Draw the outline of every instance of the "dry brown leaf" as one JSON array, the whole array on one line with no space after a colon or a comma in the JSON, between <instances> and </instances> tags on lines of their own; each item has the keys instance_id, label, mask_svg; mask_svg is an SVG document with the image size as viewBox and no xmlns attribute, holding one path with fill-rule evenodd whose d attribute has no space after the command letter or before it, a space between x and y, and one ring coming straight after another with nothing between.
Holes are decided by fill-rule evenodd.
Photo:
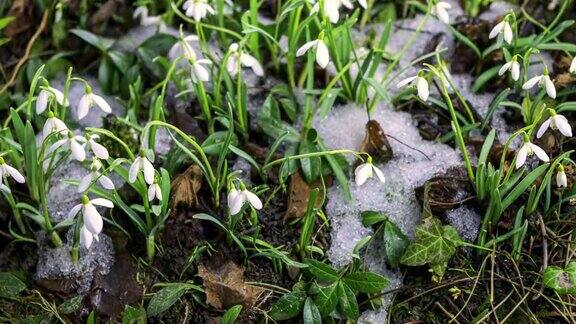
<instances>
[{"instance_id":1,"label":"dry brown leaf","mask_svg":"<svg viewBox=\"0 0 576 324\"><path fill-rule=\"evenodd\" d=\"M172 197L171 204L172 208L181 207L192 208L198 205L198 200L197 194L202 185L202 170L196 165L191 165L184 173L180 174L174 178L171 184L171 193Z\"/></svg>"},{"instance_id":2,"label":"dry brown leaf","mask_svg":"<svg viewBox=\"0 0 576 324\"><path fill-rule=\"evenodd\" d=\"M310 192L314 189L318 188L320 191L315 203L318 208L322 202L323 188L321 181L317 180L311 184L306 183L299 171L291 175L290 180L288 198L288 205L284 219L286 220L298 218L302 218L306 213Z\"/></svg>"},{"instance_id":3,"label":"dry brown leaf","mask_svg":"<svg viewBox=\"0 0 576 324\"><path fill-rule=\"evenodd\" d=\"M393 153L392 149L382 128L378 122L374 120L370 120L366 125L366 134L360 149L361 152L365 152L371 155L375 161L375 162L382 163L389 161L393 157Z\"/></svg>"},{"instance_id":4,"label":"dry brown leaf","mask_svg":"<svg viewBox=\"0 0 576 324\"><path fill-rule=\"evenodd\" d=\"M14 0L6 16L10 16L16 18L13 22L8 25L4 31L5 37L11 38L29 29L34 23L34 19L30 19L33 13L34 2L30 0Z\"/></svg>"},{"instance_id":5,"label":"dry brown leaf","mask_svg":"<svg viewBox=\"0 0 576 324\"><path fill-rule=\"evenodd\" d=\"M255 304L263 289L258 287L247 285L244 280L244 269L230 260L223 264L213 265L198 264L198 276L202 278L206 296L206 302L210 305L218 309L227 309L235 305L240 304L247 308L251 308Z\"/></svg>"}]
</instances>

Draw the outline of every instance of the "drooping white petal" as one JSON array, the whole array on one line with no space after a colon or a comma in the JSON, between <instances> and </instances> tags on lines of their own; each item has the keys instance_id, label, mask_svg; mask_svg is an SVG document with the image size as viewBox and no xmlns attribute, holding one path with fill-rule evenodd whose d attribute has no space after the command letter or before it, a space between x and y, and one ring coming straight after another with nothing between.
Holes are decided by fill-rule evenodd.
<instances>
[{"instance_id":1,"label":"drooping white petal","mask_svg":"<svg viewBox=\"0 0 576 324\"><path fill-rule=\"evenodd\" d=\"M565 116L559 115L555 115L557 116L551 117L554 119L554 123L557 128L564 136L568 137L572 137L572 132L571 127L567 120Z\"/></svg>"},{"instance_id":2,"label":"drooping white petal","mask_svg":"<svg viewBox=\"0 0 576 324\"><path fill-rule=\"evenodd\" d=\"M533 151L538 158L544 162L549 162L549 158L545 151L538 146L534 144L530 143L532 151Z\"/></svg>"},{"instance_id":3,"label":"drooping white petal","mask_svg":"<svg viewBox=\"0 0 576 324\"><path fill-rule=\"evenodd\" d=\"M318 40L316 48L316 61L321 68L325 69L329 63L330 61L329 50L325 43L321 40Z\"/></svg>"},{"instance_id":4,"label":"drooping white petal","mask_svg":"<svg viewBox=\"0 0 576 324\"><path fill-rule=\"evenodd\" d=\"M108 177L104 175L100 175L100 176L98 179L99 183L101 184L103 188L110 190L114 190L115 188L115 187L111 179Z\"/></svg>"},{"instance_id":5,"label":"drooping white petal","mask_svg":"<svg viewBox=\"0 0 576 324\"><path fill-rule=\"evenodd\" d=\"M530 150L530 143L525 143L519 150L517 154L516 161L515 165L517 169L523 166L526 160L528 154Z\"/></svg>"},{"instance_id":6,"label":"drooping white petal","mask_svg":"<svg viewBox=\"0 0 576 324\"><path fill-rule=\"evenodd\" d=\"M506 63L499 69L498 74L501 76L508 71L508 70L511 66L512 65L512 61Z\"/></svg>"},{"instance_id":7,"label":"drooping white petal","mask_svg":"<svg viewBox=\"0 0 576 324\"><path fill-rule=\"evenodd\" d=\"M93 205L96 205L105 207L109 208L113 208L114 206L113 202L107 199L101 198L96 198L90 201Z\"/></svg>"},{"instance_id":8,"label":"drooping white petal","mask_svg":"<svg viewBox=\"0 0 576 324\"><path fill-rule=\"evenodd\" d=\"M513 36L513 32L511 27L509 23L507 22L505 22L503 30L504 40L509 44L513 43L512 42Z\"/></svg>"},{"instance_id":9,"label":"drooping white petal","mask_svg":"<svg viewBox=\"0 0 576 324\"><path fill-rule=\"evenodd\" d=\"M355 181L357 186L361 186L366 182L368 178L372 176L373 169L372 168L371 164L367 163L365 163L358 166L355 170Z\"/></svg>"},{"instance_id":10,"label":"drooping white petal","mask_svg":"<svg viewBox=\"0 0 576 324\"><path fill-rule=\"evenodd\" d=\"M156 197L159 201L162 201L163 199L162 192L160 186L158 184L154 184L155 187Z\"/></svg>"},{"instance_id":11,"label":"drooping white petal","mask_svg":"<svg viewBox=\"0 0 576 324\"><path fill-rule=\"evenodd\" d=\"M263 206L262 202L261 201L258 196L251 192L245 189L243 192L243 193L250 204L253 207L258 210L260 210Z\"/></svg>"},{"instance_id":12,"label":"drooping white petal","mask_svg":"<svg viewBox=\"0 0 576 324\"><path fill-rule=\"evenodd\" d=\"M541 80L542 76L541 74L530 79L526 82L525 81L524 85L521 87L525 90L531 89L533 87Z\"/></svg>"},{"instance_id":13,"label":"drooping white petal","mask_svg":"<svg viewBox=\"0 0 576 324\"><path fill-rule=\"evenodd\" d=\"M489 39L495 38L503 29L505 21L503 21L494 26L489 35Z\"/></svg>"},{"instance_id":14,"label":"drooping white petal","mask_svg":"<svg viewBox=\"0 0 576 324\"><path fill-rule=\"evenodd\" d=\"M324 10L323 8L324 13L329 19L332 24L334 24L338 23L339 17L339 5L330 5L327 3L324 4Z\"/></svg>"},{"instance_id":15,"label":"drooping white petal","mask_svg":"<svg viewBox=\"0 0 576 324\"><path fill-rule=\"evenodd\" d=\"M418 76L412 76L414 77L409 77L400 81L397 85L397 86L395 87L400 88L412 82Z\"/></svg>"},{"instance_id":16,"label":"drooping white petal","mask_svg":"<svg viewBox=\"0 0 576 324\"><path fill-rule=\"evenodd\" d=\"M154 184L153 184L149 186L147 192L149 202L150 201L154 200L154 199L156 195L156 189Z\"/></svg>"},{"instance_id":17,"label":"drooping white petal","mask_svg":"<svg viewBox=\"0 0 576 324\"><path fill-rule=\"evenodd\" d=\"M419 96L421 100L425 101L428 99L429 95L429 89L428 84L425 78L421 77L418 77L416 81L417 91Z\"/></svg>"},{"instance_id":18,"label":"drooping white petal","mask_svg":"<svg viewBox=\"0 0 576 324\"><path fill-rule=\"evenodd\" d=\"M363 7L365 9L367 9L368 6L366 0L358 0L358 2L362 8Z\"/></svg>"},{"instance_id":19,"label":"drooping white petal","mask_svg":"<svg viewBox=\"0 0 576 324\"><path fill-rule=\"evenodd\" d=\"M129 182L131 183L135 182L139 171L141 167L141 161L142 157L138 156L139 157L136 157L134 161L130 167L129 172Z\"/></svg>"},{"instance_id":20,"label":"drooping white petal","mask_svg":"<svg viewBox=\"0 0 576 324\"><path fill-rule=\"evenodd\" d=\"M536 135L537 138L541 138L543 134L544 134L549 127L551 123L551 118L548 118L547 120L543 122L538 131Z\"/></svg>"},{"instance_id":21,"label":"drooping white petal","mask_svg":"<svg viewBox=\"0 0 576 324\"><path fill-rule=\"evenodd\" d=\"M204 82L208 82L210 79L210 75L207 69L197 62L193 65L193 73L198 80Z\"/></svg>"},{"instance_id":22,"label":"drooping white petal","mask_svg":"<svg viewBox=\"0 0 576 324\"><path fill-rule=\"evenodd\" d=\"M556 177L556 183L558 187L568 187L566 174L565 173L564 171L558 171Z\"/></svg>"},{"instance_id":23,"label":"drooping white petal","mask_svg":"<svg viewBox=\"0 0 576 324\"><path fill-rule=\"evenodd\" d=\"M7 164L4 164L4 167L6 171L13 179L19 183L23 183L25 182L25 178L23 176L18 170L11 166Z\"/></svg>"},{"instance_id":24,"label":"drooping white petal","mask_svg":"<svg viewBox=\"0 0 576 324\"><path fill-rule=\"evenodd\" d=\"M315 47L318 41L319 40L314 40L306 43L299 48L296 53L296 56L299 57L305 54L310 48Z\"/></svg>"},{"instance_id":25,"label":"drooping white petal","mask_svg":"<svg viewBox=\"0 0 576 324\"><path fill-rule=\"evenodd\" d=\"M36 104L36 114L40 114L45 111L48 105L49 93L45 90L41 90L37 97Z\"/></svg>"},{"instance_id":26,"label":"drooping white petal","mask_svg":"<svg viewBox=\"0 0 576 324\"><path fill-rule=\"evenodd\" d=\"M576 56L572 59L571 64L569 68L569 72L572 73L576 73Z\"/></svg>"},{"instance_id":27,"label":"drooping white petal","mask_svg":"<svg viewBox=\"0 0 576 324\"><path fill-rule=\"evenodd\" d=\"M85 94L80 100L78 107L77 113L78 115L78 119L83 119L88 113L89 109L92 104L92 95L90 94Z\"/></svg>"},{"instance_id":28,"label":"drooping white petal","mask_svg":"<svg viewBox=\"0 0 576 324\"><path fill-rule=\"evenodd\" d=\"M63 139L54 143L47 149L46 154L47 155L49 155L63 145L68 141L67 139Z\"/></svg>"},{"instance_id":29,"label":"drooping white petal","mask_svg":"<svg viewBox=\"0 0 576 324\"><path fill-rule=\"evenodd\" d=\"M101 216L95 207L92 203L88 203L83 205L83 218L84 226L93 234L98 234L102 231L103 225L103 220Z\"/></svg>"},{"instance_id":30,"label":"drooping white petal","mask_svg":"<svg viewBox=\"0 0 576 324\"><path fill-rule=\"evenodd\" d=\"M227 205L230 206L231 206L239 193L235 188L232 188L229 192L227 196Z\"/></svg>"},{"instance_id":31,"label":"drooping white petal","mask_svg":"<svg viewBox=\"0 0 576 324\"><path fill-rule=\"evenodd\" d=\"M72 208L69 212L67 218L70 219L75 217L81 209L83 205L82 204L78 204L73 207Z\"/></svg>"},{"instance_id":32,"label":"drooping white petal","mask_svg":"<svg viewBox=\"0 0 576 324\"><path fill-rule=\"evenodd\" d=\"M556 98L556 90L554 84L548 75L544 75L543 78L546 91L549 97L553 98L552 99Z\"/></svg>"},{"instance_id":33,"label":"drooping white petal","mask_svg":"<svg viewBox=\"0 0 576 324\"><path fill-rule=\"evenodd\" d=\"M96 140L91 139L88 143L89 143L90 147L93 152L95 156L102 160L107 160L109 157L109 153L107 149L103 146L95 141Z\"/></svg>"},{"instance_id":34,"label":"drooping white petal","mask_svg":"<svg viewBox=\"0 0 576 324\"><path fill-rule=\"evenodd\" d=\"M80 236L80 241L81 245L88 249L90 248L93 242L94 238L93 234L85 227L87 226L83 226L81 227Z\"/></svg>"},{"instance_id":35,"label":"drooping white petal","mask_svg":"<svg viewBox=\"0 0 576 324\"><path fill-rule=\"evenodd\" d=\"M373 165L372 164L373 171L381 182L384 183L385 183L385 179L384 175L381 170L377 167Z\"/></svg>"},{"instance_id":36,"label":"drooping white petal","mask_svg":"<svg viewBox=\"0 0 576 324\"><path fill-rule=\"evenodd\" d=\"M241 52L240 59L242 64L247 67L250 67L257 76L263 76L264 74L263 68L256 58L248 54L242 53Z\"/></svg>"},{"instance_id":37,"label":"drooping white petal","mask_svg":"<svg viewBox=\"0 0 576 324\"><path fill-rule=\"evenodd\" d=\"M82 178L78 186L77 190L80 194L81 193L87 190L90 185L93 179L94 175L94 173L92 172Z\"/></svg>"},{"instance_id":38,"label":"drooping white petal","mask_svg":"<svg viewBox=\"0 0 576 324\"><path fill-rule=\"evenodd\" d=\"M228 59L227 65L226 66L228 73L232 76L236 76L238 72L238 62L236 58L236 55L232 54Z\"/></svg>"},{"instance_id":39,"label":"drooping white petal","mask_svg":"<svg viewBox=\"0 0 576 324\"><path fill-rule=\"evenodd\" d=\"M81 162L85 160L85 151L83 147L77 142L73 139L69 139L68 141L69 145L72 155L76 160Z\"/></svg>"},{"instance_id":40,"label":"drooping white petal","mask_svg":"<svg viewBox=\"0 0 576 324\"><path fill-rule=\"evenodd\" d=\"M511 69L512 80L516 81L519 79L520 75L520 65L518 62L514 61L513 61Z\"/></svg>"},{"instance_id":41,"label":"drooping white petal","mask_svg":"<svg viewBox=\"0 0 576 324\"><path fill-rule=\"evenodd\" d=\"M154 182L154 168L150 161L146 158L142 158L142 165L144 176L146 183L151 184Z\"/></svg>"},{"instance_id":42,"label":"drooping white petal","mask_svg":"<svg viewBox=\"0 0 576 324\"><path fill-rule=\"evenodd\" d=\"M230 204L229 202L229 211L231 215L235 215L239 213L245 201L245 196L241 193L239 193L232 197Z\"/></svg>"},{"instance_id":43,"label":"drooping white petal","mask_svg":"<svg viewBox=\"0 0 576 324\"><path fill-rule=\"evenodd\" d=\"M92 97L93 100L96 105L103 111L109 114L110 113L112 112L110 105L106 102L104 98L98 95L93 94Z\"/></svg>"},{"instance_id":44,"label":"drooping white petal","mask_svg":"<svg viewBox=\"0 0 576 324\"><path fill-rule=\"evenodd\" d=\"M450 5L444 2L439 2L435 7L435 13L439 20L446 24L449 24L449 15L446 9L451 7L450 6Z\"/></svg>"}]
</instances>

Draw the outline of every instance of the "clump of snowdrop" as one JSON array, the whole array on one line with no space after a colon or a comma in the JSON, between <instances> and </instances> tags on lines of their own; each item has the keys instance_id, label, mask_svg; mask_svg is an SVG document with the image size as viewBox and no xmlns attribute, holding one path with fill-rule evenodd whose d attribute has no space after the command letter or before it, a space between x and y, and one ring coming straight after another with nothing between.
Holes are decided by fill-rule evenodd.
<instances>
[{"instance_id":1,"label":"clump of snowdrop","mask_svg":"<svg viewBox=\"0 0 576 324\"><path fill-rule=\"evenodd\" d=\"M88 113L90 108L96 106L109 115L112 111L110 106L103 97L97 95L92 92L92 88L86 84L85 89L85 94L81 98L79 103L77 112L78 116L78 119L83 119Z\"/></svg>"},{"instance_id":2,"label":"clump of snowdrop","mask_svg":"<svg viewBox=\"0 0 576 324\"><path fill-rule=\"evenodd\" d=\"M257 76L263 76L264 74L263 68L256 58L248 54L241 51L239 45L236 43L232 43L229 48L229 55L226 67L228 72L231 76L235 76L238 74L240 66L251 68Z\"/></svg>"},{"instance_id":3,"label":"clump of snowdrop","mask_svg":"<svg viewBox=\"0 0 576 324\"><path fill-rule=\"evenodd\" d=\"M3 157L0 156L0 190L9 193L11 192L10 188L5 184L4 185L4 180L9 177L13 178L16 182L21 183L25 183L25 179L21 173L15 168L6 163Z\"/></svg>"},{"instance_id":4,"label":"clump of snowdrop","mask_svg":"<svg viewBox=\"0 0 576 324\"><path fill-rule=\"evenodd\" d=\"M227 199L228 206L230 215L235 215L239 213L246 202L251 206L257 210L259 210L264 206L258 196L247 189L246 188L243 183L240 183L240 190L237 190L233 185L228 194Z\"/></svg>"},{"instance_id":5,"label":"clump of snowdrop","mask_svg":"<svg viewBox=\"0 0 576 324\"><path fill-rule=\"evenodd\" d=\"M136 19L140 19L140 24L143 26L155 26L153 25L159 26L161 30L165 29L165 25L162 20L161 16L149 16L149 12L147 7L145 6L138 6L140 7L136 8L133 14L133 18Z\"/></svg>"},{"instance_id":6,"label":"clump of snowdrop","mask_svg":"<svg viewBox=\"0 0 576 324\"><path fill-rule=\"evenodd\" d=\"M49 86L44 86L46 87L42 87L40 92L38 95L36 102L36 114L42 114L46 110L51 100L55 100L59 104L65 106L67 105L67 101L65 98L63 93L59 90Z\"/></svg>"},{"instance_id":7,"label":"clump of snowdrop","mask_svg":"<svg viewBox=\"0 0 576 324\"><path fill-rule=\"evenodd\" d=\"M556 176L556 183L559 188L567 188L568 186L567 177L562 164L559 164L558 166L558 170Z\"/></svg>"},{"instance_id":8,"label":"clump of snowdrop","mask_svg":"<svg viewBox=\"0 0 576 324\"><path fill-rule=\"evenodd\" d=\"M182 57L187 60L195 59L196 55L192 48L191 43L199 41L197 35L191 35L185 36L181 35L179 39L170 49L168 53L168 57L173 60L179 57Z\"/></svg>"},{"instance_id":9,"label":"clump of snowdrop","mask_svg":"<svg viewBox=\"0 0 576 324\"><path fill-rule=\"evenodd\" d=\"M88 249L92 243L93 239L98 240L98 236L101 232L103 228L103 219L95 206L102 206L108 208L113 208L114 204L109 200L102 198L98 198L90 200L87 195L83 195L81 203L73 207L68 214L68 219L74 218L81 210L83 218L83 226L80 235L81 236L80 241Z\"/></svg>"},{"instance_id":10,"label":"clump of snowdrop","mask_svg":"<svg viewBox=\"0 0 576 324\"><path fill-rule=\"evenodd\" d=\"M549 97L553 99L556 98L556 90L554 84L550 78L548 74L548 70L549 69L545 68L543 74L535 76L530 79L523 84L522 89L527 90L533 88L536 84L540 87L545 89Z\"/></svg>"},{"instance_id":11,"label":"clump of snowdrop","mask_svg":"<svg viewBox=\"0 0 576 324\"><path fill-rule=\"evenodd\" d=\"M154 183L150 184L148 190L148 199L149 201L153 201L156 197L159 201L162 201L163 196L162 195L161 188L157 181L154 181Z\"/></svg>"},{"instance_id":12,"label":"clump of snowdrop","mask_svg":"<svg viewBox=\"0 0 576 324\"><path fill-rule=\"evenodd\" d=\"M81 136L75 136L72 132L68 131L67 137L63 139L59 140L50 146L47 151L48 155L57 150L58 148L63 147L70 151L73 158L81 162L85 160L86 154L84 148L82 144L85 142L85 138Z\"/></svg>"},{"instance_id":13,"label":"clump of snowdrop","mask_svg":"<svg viewBox=\"0 0 576 324\"><path fill-rule=\"evenodd\" d=\"M326 44L323 39L324 32L321 32L318 39L310 41L306 43L297 50L296 56L299 57L305 54L311 49L315 50L315 55L316 61L319 66L324 69L326 68L330 61L330 57L329 50Z\"/></svg>"},{"instance_id":14,"label":"clump of snowdrop","mask_svg":"<svg viewBox=\"0 0 576 324\"><path fill-rule=\"evenodd\" d=\"M48 117L44 124L42 133L43 139L44 141L50 134L54 133L58 133L61 134L69 131L67 126L66 125L63 121L59 119L50 111L48 114Z\"/></svg>"},{"instance_id":15,"label":"clump of snowdrop","mask_svg":"<svg viewBox=\"0 0 576 324\"><path fill-rule=\"evenodd\" d=\"M155 170L152 164L146 155L145 150L142 149L138 157L136 157L129 170L129 182L131 183L135 182L138 175L141 170L143 172L146 183L150 185L154 183Z\"/></svg>"},{"instance_id":16,"label":"clump of snowdrop","mask_svg":"<svg viewBox=\"0 0 576 324\"><path fill-rule=\"evenodd\" d=\"M371 157L368 158L366 162L358 166L355 170L355 181L357 186L362 186L368 179L373 177L375 173L379 181L383 183L385 182L385 177L380 169L373 165Z\"/></svg>"},{"instance_id":17,"label":"clump of snowdrop","mask_svg":"<svg viewBox=\"0 0 576 324\"><path fill-rule=\"evenodd\" d=\"M520 65L517 60L516 56L513 56L511 60L503 65L500 69L498 73L501 76L508 71L510 71L510 74L513 80L516 81L519 79L520 75Z\"/></svg>"},{"instance_id":18,"label":"clump of snowdrop","mask_svg":"<svg viewBox=\"0 0 576 324\"><path fill-rule=\"evenodd\" d=\"M521 167L525 164L527 157L535 154L541 161L545 162L549 162L549 158L545 151L541 148L535 144L531 143L527 135L524 135L524 143L518 151L515 165L517 169Z\"/></svg>"},{"instance_id":19,"label":"clump of snowdrop","mask_svg":"<svg viewBox=\"0 0 576 324\"><path fill-rule=\"evenodd\" d=\"M419 71L419 74L415 76L407 78L401 81L397 84L397 88L400 88L405 86L409 84L416 87L418 96L421 100L425 101L428 99L429 95L429 86L427 81Z\"/></svg>"},{"instance_id":20,"label":"clump of snowdrop","mask_svg":"<svg viewBox=\"0 0 576 324\"><path fill-rule=\"evenodd\" d=\"M100 172L100 170L102 167L102 163L97 159L93 159L91 166L91 172L83 178L81 180L78 187L78 192L85 192L89 187L91 183L97 180L104 189L110 190L114 190L115 186L110 178Z\"/></svg>"},{"instance_id":21,"label":"clump of snowdrop","mask_svg":"<svg viewBox=\"0 0 576 324\"><path fill-rule=\"evenodd\" d=\"M321 1L317 1L311 9L311 13L313 14L321 12L323 16L328 18L331 23L334 24L338 23L339 17L339 9L344 3L345 5L352 4L348 1L344 1L340 0L324 0L322 4L322 8L320 8L321 4Z\"/></svg>"},{"instance_id":22,"label":"clump of snowdrop","mask_svg":"<svg viewBox=\"0 0 576 324\"><path fill-rule=\"evenodd\" d=\"M550 128L554 130L559 130L561 134L567 137L572 137L572 132L571 127L566 117L562 115L556 113L553 109L549 109L550 116L547 120L543 122L539 129L537 133L537 138L541 138L546 131Z\"/></svg>"},{"instance_id":23,"label":"clump of snowdrop","mask_svg":"<svg viewBox=\"0 0 576 324\"><path fill-rule=\"evenodd\" d=\"M209 5L207 0L188 0L183 4L183 8L185 11L185 15L193 18L196 22L200 22L203 19L209 14L214 15L215 13L214 9Z\"/></svg>"},{"instance_id":24,"label":"clump of snowdrop","mask_svg":"<svg viewBox=\"0 0 576 324\"><path fill-rule=\"evenodd\" d=\"M504 19L504 20L494 26L489 35L489 39L492 39L496 37L501 34L502 34L505 41L509 44L511 44L513 39L513 33L512 28L509 22L510 16L511 15L507 15Z\"/></svg>"},{"instance_id":25,"label":"clump of snowdrop","mask_svg":"<svg viewBox=\"0 0 576 324\"><path fill-rule=\"evenodd\" d=\"M435 4L432 8L432 14L438 18L441 21L446 24L449 24L450 17L449 16L448 10L451 9L452 5L446 2L440 1L439 2Z\"/></svg>"}]
</instances>

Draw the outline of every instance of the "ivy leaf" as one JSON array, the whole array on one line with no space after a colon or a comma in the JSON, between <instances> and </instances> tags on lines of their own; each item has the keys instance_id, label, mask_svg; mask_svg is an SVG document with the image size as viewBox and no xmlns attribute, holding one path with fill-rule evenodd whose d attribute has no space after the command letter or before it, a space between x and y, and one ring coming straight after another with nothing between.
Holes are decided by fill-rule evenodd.
<instances>
[{"instance_id":1,"label":"ivy leaf","mask_svg":"<svg viewBox=\"0 0 576 324\"><path fill-rule=\"evenodd\" d=\"M387 220L384 227L383 241L386 255L388 263L393 267L397 267L409 243L409 240L395 224Z\"/></svg>"},{"instance_id":2,"label":"ivy leaf","mask_svg":"<svg viewBox=\"0 0 576 324\"><path fill-rule=\"evenodd\" d=\"M296 316L301 312L304 305L305 297L306 296L299 292L291 292L284 295L273 304L269 310L268 314L273 320L278 321L287 320L292 318Z\"/></svg>"},{"instance_id":3,"label":"ivy leaf","mask_svg":"<svg viewBox=\"0 0 576 324\"><path fill-rule=\"evenodd\" d=\"M320 313L317 306L314 304L313 300L309 297L308 297L305 302L303 312L303 318L304 324L321 324L322 322Z\"/></svg>"},{"instance_id":4,"label":"ivy leaf","mask_svg":"<svg viewBox=\"0 0 576 324\"><path fill-rule=\"evenodd\" d=\"M359 309L355 294L349 286L342 282L339 282L338 289L338 295L339 305L342 311L347 317L349 319L356 320L359 316Z\"/></svg>"},{"instance_id":5,"label":"ivy leaf","mask_svg":"<svg viewBox=\"0 0 576 324\"><path fill-rule=\"evenodd\" d=\"M554 290L560 294L576 294L576 261L572 261L563 269L556 266L550 266L545 269L543 276L543 284L549 288Z\"/></svg>"},{"instance_id":6,"label":"ivy leaf","mask_svg":"<svg viewBox=\"0 0 576 324\"><path fill-rule=\"evenodd\" d=\"M317 291L315 298L315 303L318 309L323 316L325 316L329 314L336 308L338 300L337 287L338 289L338 282L335 282L328 286L318 286Z\"/></svg>"},{"instance_id":7,"label":"ivy leaf","mask_svg":"<svg viewBox=\"0 0 576 324\"><path fill-rule=\"evenodd\" d=\"M348 275L343 278L344 282L353 290L357 292L370 293L380 293L383 289L389 285L389 280L385 277L375 273L369 272L357 272Z\"/></svg>"},{"instance_id":8,"label":"ivy leaf","mask_svg":"<svg viewBox=\"0 0 576 324\"><path fill-rule=\"evenodd\" d=\"M186 291L190 286L186 284L172 284L167 286L156 293L151 299L147 309L148 316L152 317L160 314L169 309Z\"/></svg>"},{"instance_id":9,"label":"ivy leaf","mask_svg":"<svg viewBox=\"0 0 576 324\"><path fill-rule=\"evenodd\" d=\"M61 304L58 307L59 312L63 314L70 314L78 310L82 305L83 296L76 296L72 298L65 301Z\"/></svg>"},{"instance_id":10,"label":"ivy leaf","mask_svg":"<svg viewBox=\"0 0 576 324\"><path fill-rule=\"evenodd\" d=\"M305 259L305 263L308 264L308 269L315 277L321 281L332 282L337 281L339 278L338 272L328 265L319 261L311 259Z\"/></svg>"},{"instance_id":11,"label":"ivy leaf","mask_svg":"<svg viewBox=\"0 0 576 324\"><path fill-rule=\"evenodd\" d=\"M417 227L415 234L416 238L407 248L401 260L402 264L410 266L420 266L428 263L439 281L443 276L449 260L455 252L457 247L463 243L455 228L451 226L442 226L441 222L437 218L431 217L424 219L423 224Z\"/></svg>"},{"instance_id":12,"label":"ivy leaf","mask_svg":"<svg viewBox=\"0 0 576 324\"><path fill-rule=\"evenodd\" d=\"M17 277L11 273L0 273L0 298L10 298L14 297L24 290L26 289L26 285Z\"/></svg>"}]
</instances>

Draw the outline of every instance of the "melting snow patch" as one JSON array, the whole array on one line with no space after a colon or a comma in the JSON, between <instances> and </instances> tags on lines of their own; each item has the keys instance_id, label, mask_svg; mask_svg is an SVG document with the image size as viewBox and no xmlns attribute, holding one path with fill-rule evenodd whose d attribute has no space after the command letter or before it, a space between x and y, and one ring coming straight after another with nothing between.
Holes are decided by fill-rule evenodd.
<instances>
[{"instance_id":1,"label":"melting snow patch","mask_svg":"<svg viewBox=\"0 0 576 324\"><path fill-rule=\"evenodd\" d=\"M465 206L461 206L461 207L447 211L445 216L447 222L455 228L463 239L469 242L475 241L477 236L480 225L481 219L480 215L476 211Z\"/></svg>"}]
</instances>

